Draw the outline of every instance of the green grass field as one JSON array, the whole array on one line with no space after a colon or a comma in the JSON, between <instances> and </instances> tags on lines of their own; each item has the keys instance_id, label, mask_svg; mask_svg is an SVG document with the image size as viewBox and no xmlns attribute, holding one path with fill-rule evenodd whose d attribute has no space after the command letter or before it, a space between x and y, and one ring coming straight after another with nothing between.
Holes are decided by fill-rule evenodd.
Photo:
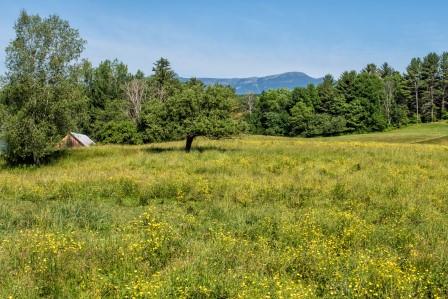
<instances>
[{"instance_id":1,"label":"green grass field","mask_svg":"<svg viewBox=\"0 0 448 299\"><path fill-rule=\"evenodd\" d=\"M295 139L251 136L219 141L197 140L195 150L188 155L182 151L183 141L143 146L104 146L68 151L65 156L51 164L38 168L9 168L0 163L0 298L93 298L97 297L132 298L447 298L448 291L448 147L444 138L448 133L448 123L427 124L384 133L313 139Z\"/></svg>"},{"instance_id":2,"label":"green grass field","mask_svg":"<svg viewBox=\"0 0 448 299\"><path fill-rule=\"evenodd\" d=\"M399 143L410 143L437 144L448 145L448 123L442 123L412 125L408 127L400 129L396 129L388 132L375 133L341 136L333 138L322 138L331 142L336 139L342 141L367 141L376 142Z\"/></svg>"}]
</instances>

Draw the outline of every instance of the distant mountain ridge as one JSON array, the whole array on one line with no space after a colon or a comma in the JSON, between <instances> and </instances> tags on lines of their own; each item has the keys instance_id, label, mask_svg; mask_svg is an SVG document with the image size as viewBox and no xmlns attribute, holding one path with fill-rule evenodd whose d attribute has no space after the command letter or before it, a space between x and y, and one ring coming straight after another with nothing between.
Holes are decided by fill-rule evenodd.
<instances>
[{"instance_id":1,"label":"distant mountain ridge","mask_svg":"<svg viewBox=\"0 0 448 299\"><path fill-rule=\"evenodd\" d=\"M217 84L228 85L235 88L237 94L245 94L252 93L259 94L266 90L282 88L292 89L296 87L304 87L310 84L314 84L316 85L322 82L323 78L314 78L302 72L287 72L281 74L259 77L237 78L196 78L205 84L210 85ZM186 78L180 78L184 81L189 80Z\"/></svg>"}]
</instances>

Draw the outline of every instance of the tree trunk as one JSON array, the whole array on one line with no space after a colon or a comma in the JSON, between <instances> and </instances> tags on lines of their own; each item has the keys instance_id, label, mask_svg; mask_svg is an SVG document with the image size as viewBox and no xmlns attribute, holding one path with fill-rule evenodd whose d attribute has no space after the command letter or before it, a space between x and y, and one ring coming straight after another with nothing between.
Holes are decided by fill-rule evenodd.
<instances>
[{"instance_id":1,"label":"tree trunk","mask_svg":"<svg viewBox=\"0 0 448 299\"><path fill-rule=\"evenodd\" d=\"M431 101L431 122L434 122L434 101L433 88L431 85L430 89Z\"/></svg>"},{"instance_id":2,"label":"tree trunk","mask_svg":"<svg viewBox=\"0 0 448 299\"><path fill-rule=\"evenodd\" d=\"M186 141L185 151L188 153L189 152L190 152L193 140L196 137L193 135L188 135Z\"/></svg>"},{"instance_id":3,"label":"tree trunk","mask_svg":"<svg viewBox=\"0 0 448 299\"><path fill-rule=\"evenodd\" d=\"M442 95L441 110L441 114L440 112L441 116L440 119L443 119L444 115L445 107L445 95L446 91L444 87L444 89Z\"/></svg>"},{"instance_id":4,"label":"tree trunk","mask_svg":"<svg viewBox=\"0 0 448 299\"><path fill-rule=\"evenodd\" d=\"M441 119L443 119L445 110L445 98L443 95L442 99L441 108Z\"/></svg>"},{"instance_id":5,"label":"tree trunk","mask_svg":"<svg viewBox=\"0 0 448 299\"><path fill-rule=\"evenodd\" d=\"M415 92L416 104L417 121L418 124L420 122L419 115L419 102L418 89L418 85L416 84Z\"/></svg>"}]
</instances>

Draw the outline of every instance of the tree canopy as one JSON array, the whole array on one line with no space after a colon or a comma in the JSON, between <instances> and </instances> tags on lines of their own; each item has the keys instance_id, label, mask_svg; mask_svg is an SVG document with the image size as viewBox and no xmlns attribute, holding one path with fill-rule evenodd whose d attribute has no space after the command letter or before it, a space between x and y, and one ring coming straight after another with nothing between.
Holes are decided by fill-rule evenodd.
<instances>
[{"instance_id":1,"label":"tree canopy","mask_svg":"<svg viewBox=\"0 0 448 299\"><path fill-rule=\"evenodd\" d=\"M204 136L211 138L219 138L231 135L237 132L237 125L235 121L231 116L236 102L236 98L233 90L227 87L217 85L208 87L193 80L187 83L174 95L163 101L156 98L152 99L148 102L144 111L141 124L145 140L150 141L156 141L186 138L186 151L190 151L192 143L195 137Z\"/></svg>"},{"instance_id":2,"label":"tree canopy","mask_svg":"<svg viewBox=\"0 0 448 299\"><path fill-rule=\"evenodd\" d=\"M30 162L38 164L53 152L61 137L71 128L76 126L77 116L75 112L83 109L85 99L76 81L72 75L76 67L76 63L84 47L85 42L79 35L78 31L70 27L69 23L53 15L46 18L30 15L23 11L20 15L15 25L16 38L9 45L6 50L6 63L7 67L6 84L2 91L2 101L6 106L6 120L4 127L7 146L6 158L11 163L23 163Z\"/></svg>"}]
</instances>

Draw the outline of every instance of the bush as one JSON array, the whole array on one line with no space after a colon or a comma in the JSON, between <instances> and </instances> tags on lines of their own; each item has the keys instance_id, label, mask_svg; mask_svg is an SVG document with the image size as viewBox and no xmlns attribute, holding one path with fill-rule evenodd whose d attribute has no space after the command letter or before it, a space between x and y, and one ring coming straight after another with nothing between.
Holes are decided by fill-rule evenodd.
<instances>
[{"instance_id":1,"label":"bush","mask_svg":"<svg viewBox=\"0 0 448 299\"><path fill-rule=\"evenodd\" d=\"M142 140L141 136L137 129L135 122L125 120L123 121L110 121L104 124L100 124L96 136L98 140L105 143L124 144L141 144Z\"/></svg>"},{"instance_id":2,"label":"bush","mask_svg":"<svg viewBox=\"0 0 448 299\"><path fill-rule=\"evenodd\" d=\"M52 125L45 121L37 122L30 118L25 117L22 112L17 115L18 116L11 117L6 125L5 136L6 145L5 158L8 163L13 165L18 164L28 164L30 163L39 164L48 158L56 149L55 145L60 138L60 135L54 133L55 129Z\"/></svg>"},{"instance_id":3,"label":"bush","mask_svg":"<svg viewBox=\"0 0 448 299\"><path fill-rule=\"evenodd\" d=\"M342 116L334 116L327 114L316 114L315 117L310 120L307 130L303 134L308 137L317 136L329 136L342 134L343 132L347 131L346 122L345 118Z\"/></svg>"}]
</instances>

